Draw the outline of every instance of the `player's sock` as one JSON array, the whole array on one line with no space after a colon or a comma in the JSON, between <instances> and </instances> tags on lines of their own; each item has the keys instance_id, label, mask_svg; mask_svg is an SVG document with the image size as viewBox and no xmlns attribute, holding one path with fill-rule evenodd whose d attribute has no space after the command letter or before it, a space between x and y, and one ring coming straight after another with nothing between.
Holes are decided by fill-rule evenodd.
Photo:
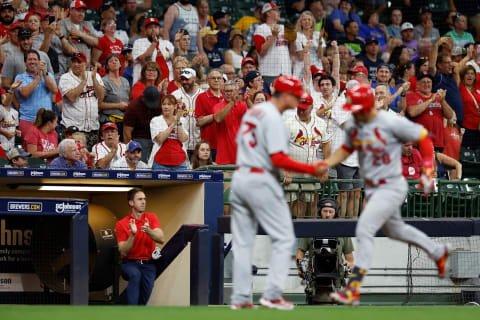
<instances>
[{"instance_id":1,"label":"player's sock","mask_svg":"<svg viewBox=\"0 0 480 320\"><path fill-rule=\"evenodd\" d=\"M367 272L365 269L362 269L357 266L355 266L351 272L348 279L347 288L357 290L361 287L363 279Z\"/></svg>"}]
</instances>

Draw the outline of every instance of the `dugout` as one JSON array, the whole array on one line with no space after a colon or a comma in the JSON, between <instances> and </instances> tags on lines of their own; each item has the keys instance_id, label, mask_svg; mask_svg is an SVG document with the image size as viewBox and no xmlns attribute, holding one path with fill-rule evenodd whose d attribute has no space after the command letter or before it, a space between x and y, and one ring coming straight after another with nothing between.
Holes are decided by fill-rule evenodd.
<instances>
[{"instance_id":1,"label":"dugout","mask_svg":"<svg viewBox=\"0 0 480 320\"><path fill-rule=\"evenodd\" d=\"M112 239L115 231L111 229L117 221L128 214L126 194L132 187L142 187L147 195L147 211L156 213L168 241L184 224L208 224L210 235L217 232L217 217L223 214L223 174L219 172L185 172L85 170L25 169L0 168L0 197L34 198L73 198L88 201L90 207L89 218L90 231L98 244ZM149 303L151 305L190 305L190 248L189 244L157 279ZM99 268L96 272L90 271L90 289L103 290L108 283L105 278L112 278L112 269L100 267L100 263L92 268ZM126 282L121 281L120 290L125 287ZM103 259L104 255L99 254L95 259ZM94 299L94 293L90 292L90 299ZM92 274L97 280L92 281ZM96 250L102 250L101 245Z\"/></svg>"}]
</instances>

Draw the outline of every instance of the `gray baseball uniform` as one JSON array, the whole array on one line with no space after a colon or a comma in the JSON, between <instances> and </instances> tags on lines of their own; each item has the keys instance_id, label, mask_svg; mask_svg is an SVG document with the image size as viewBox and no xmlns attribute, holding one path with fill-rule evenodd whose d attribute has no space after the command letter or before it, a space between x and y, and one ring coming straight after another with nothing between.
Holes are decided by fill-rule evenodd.
<instances>
[{"instance_id":1,"label":"gray baseball uniform","mask_svg":"<svg viewBox=\"0 0 480 320\"><path fill-rule=\"evenodd\" d=\"M288 134L279 111L271 102L265 102L247 111L243 118L236 140L238 145L237 154L237 164L239 168L233 175L230 197L233 211L231 224L233 252L233 289L232 304L241 304L252 301L252 254L258 223L270 237L272 242L272 252L271 265L264 292L264 297L271 300L278 299L281 295L288 275L289 261L295 239L294 232L289 210L285 200L283 191L278 181L278 173L271 161L270 155L280 152L288 154L289 150Z\"/></svg>"},{"instance_id":2,"label":"gray baseball uniform","mask_svg":"<svg viewBox=\"0 0 480 320\"><path fill-rule=\"evenodd\" d=\"M381 228L386 235L393 239L413 244L423 249L435 260L439 259L444 254L444 247L436 244L422 232L404 223L401 218L400 207L404 200L409 187L402 175L401 160L401 147L403 142L418 141L424 129L421 125L416 124L403 117L399 117L390 113L381 110L373 121L365 123L356 123L353 118L346 122L345 130L346 136L344 146L349 149L358 151L360 167L360 175L366 180L366 194L368 201L357 223L356 234L358 245L356 261L355 265L367 271L370 265L373 252L375 234Z\"/></svg>"}]
</instances>

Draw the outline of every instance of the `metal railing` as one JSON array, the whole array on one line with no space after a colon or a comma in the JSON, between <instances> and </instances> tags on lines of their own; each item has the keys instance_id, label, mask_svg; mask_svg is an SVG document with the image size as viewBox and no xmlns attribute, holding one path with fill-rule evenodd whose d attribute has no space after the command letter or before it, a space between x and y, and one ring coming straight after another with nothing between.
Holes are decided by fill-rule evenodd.
<instances>
[{"instance_id":1,"label":"metal railing","mask_svg":"<svg viewBox=\"0 0 480 320\"><path fill-rule=\"evenodd\" d=\"M437 180L436 190L424 198L423 191L418 189L418 181L408 179L409 189L405 201L401 208L402 216L406 218L452 218L457 217L461 218L480 217L480 180L463 180L459 181ZM363 180L347 179L332 179L322 183L317 179L293 178L291 184L284 185L285 196L294 218L311 219L321 218L318 213L318 201L324 198L332 198L336 200L338 208L337 213L338 217L349 218L357 218L361 211L366 201L363 187L352 189L352 184L362 184ZM224 212L227 216L231 211L229 199L230 190L231 174L236 168L232 165L213 165L200 168L197 170L224 170Z\"/></svg>"}]
</instances>

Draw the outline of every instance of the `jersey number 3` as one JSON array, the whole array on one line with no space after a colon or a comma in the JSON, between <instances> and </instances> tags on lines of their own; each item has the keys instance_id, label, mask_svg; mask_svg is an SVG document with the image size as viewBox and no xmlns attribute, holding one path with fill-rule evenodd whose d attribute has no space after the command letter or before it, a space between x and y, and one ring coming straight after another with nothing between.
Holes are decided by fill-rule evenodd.
<instances>
[{"instance_id":1,"label":"jersey number 3","mask_svg":"<svg viewBox=\"0 0 480 320\"><path fill-rule=\"evenodd\" d=\"M257 145L257 140L255 132L256 126L255 124L249 122L245 122L245 124L248 128L241 133L244 135L250 134L251 138L248 142L249 146L253 148Z\"/></svg>"}]
</instances>

